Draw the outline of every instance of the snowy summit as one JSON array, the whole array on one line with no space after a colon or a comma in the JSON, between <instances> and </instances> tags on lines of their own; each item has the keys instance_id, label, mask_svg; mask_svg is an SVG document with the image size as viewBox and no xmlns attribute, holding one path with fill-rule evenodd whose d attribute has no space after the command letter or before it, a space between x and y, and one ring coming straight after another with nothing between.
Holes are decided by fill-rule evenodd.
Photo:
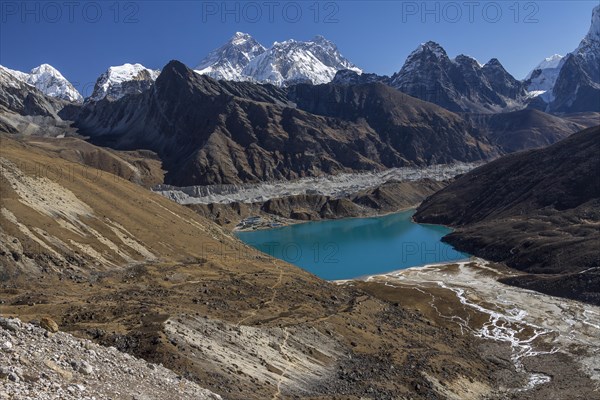
<instances>
[{"instance_id":1,"label":"snowy summit","mask_svg":"<svg viewBox=\"0 0 600 400\"><path fill-rule=\"evenodd\" d=\"M57 69L48 64L43 64L30 71L30 74L0 66L4 70L20 81L35 87L43 93L48 96L54 97L73 102L83 102L83 97L75 88Z\"/></svg>"},{"instance_id":2,"label":"snowy summit","mask_svg":"<svg viewBox=\"0 0 600 400\"><path fill-rule=\"evenodd\" d=\"M149 69L138 63L134 64L127 63L119 66L112 66L97 79L94 90L88 101L99 101L103 99L116 100L126 95L131 94L140 93L151 86L161 71Z\"/></svg>"},{"instance_id":3,"label":"snowy summit","mask_svg":"<svg viewBox=\"0 0 600 400\"><path fill-rule=\"evenodd\" d=\"M267 49L247 34L238 32L224 45L210 53L195 69L198 73L208 75L216 79L269 83L279 86L283 86L300 82L306 82L314 84L327 83L333 80L336 73L341 70L352 70L358 72L363 72L341 55L335 44L321 36L317 36L309 41L288 40L283 42L275 42L271 48Z\"/></svg>"}]
</instances>

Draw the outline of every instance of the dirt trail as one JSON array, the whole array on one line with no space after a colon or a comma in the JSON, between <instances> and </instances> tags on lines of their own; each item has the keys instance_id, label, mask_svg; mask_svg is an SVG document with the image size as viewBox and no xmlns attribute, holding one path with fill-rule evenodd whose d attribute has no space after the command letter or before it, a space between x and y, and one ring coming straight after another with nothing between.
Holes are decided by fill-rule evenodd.
<instances>
[{"instance_id":1,"label":"dirt trail","mask_svg":"<svg viewBox=\"0 0 600 400\"><path fill-rule=\"evenodd\" d=\"M273 302L277 296L278 292L277 288L281 285L283 278L283 270L281 266L276 262L272 259L272 264L279 270L279 274L277 280L274 285L270 286L270 290L272 290L272 294L269 300L264 302L259 303L257 307L247 316L243 318L237 322L236 326L240 326L250 319L256 316L259 311L267 306Z\"/></svg>"}]
</instances>

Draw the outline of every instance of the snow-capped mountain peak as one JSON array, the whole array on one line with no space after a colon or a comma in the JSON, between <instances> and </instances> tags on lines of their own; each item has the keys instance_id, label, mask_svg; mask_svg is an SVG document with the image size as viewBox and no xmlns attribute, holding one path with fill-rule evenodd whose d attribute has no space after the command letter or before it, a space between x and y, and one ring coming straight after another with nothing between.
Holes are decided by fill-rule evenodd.
<instances>
[{"instance_id":1,"label":"snow-capped mountain peak","mask_svg":"<svg viewBox=\"0 0 600 400\"><path fill-rule=\"evenodd\" d=\"M234 45L241 45L249 41L253 40L252 36L246 33L240 32L236 32L232 37L229 42Z\"/></svg>"},{"instance_id":2,"label":"snow-capped mountain peak","mask_svg":"<svg viewBox=\"0 0 600 400\"><path fill-rule=\"evenodd\" d=\"M439 58L448 58L447 54L443 47L439 44L433 41L429 41L421 44L419 46L411 55L416 55L423 52L429 52L433 54Z\"/></svg>"},{"instance_id":3,"label":"snow-capped mountain peak","mask_svg":"<svg viewBox=\"0 0 600 400\"><path fill-rule=\"evenodd\" d=\"M470 64L479 68L482 68L484 65L478 61L478 60L471 56L463 54L461 54L450 60L456 63L466 63Z\"/></svg>"},{"instance_id":4,"label":"snow-capped mountain peak","mask_svg":"<svg viewBox=\"0 0 600 400\"><path fill-rule=\"evenodd\" d=\"M267 49L254 40L250 35L237 32L227 43L210 53L195 69L197 73L209 75L214 78L239 81L243 80L264 83L269 83L281 86L299 82L310 82L315 84L331 82L337 71L347 69L361 72L361 70L352 64L339 53L336 45L322 36L315 36L312 40L304 42L291 39L281 42L275 41L271 48Z\"/></svg>"},{"instance_id":5,"label":"snow-capped mountain peak","mask_svg":"<svg viewBox=\"0 0 600 400\"><path fill-rule=\"evenodd\" d=\"M67 79L56 69L48 64L43 64L33 69L28 73L14 70L3 67L3 69L17 79L25 83L35 87L47 96L54 97L73 102L79 102L83 101L83 97Z\"/></svg>"},{"instance_id":6,"label":"snow-capped mountain peak","mask_svg":"<svg viewBox=\"0 0 600 400\"><path fill-rule=\"evenodd\" d=\"M587 40L600 41L600 5L598 5L593 9L592 16L592 21L590 29L587 34L586 37Z\"/></svg>"},{"instance_id":7,"label":"snow-capped mountain peak","mask_svg":"<svg viewBox=\"0 0 600 400\"><path fill-rule=\"evenodd\" d=\"M547 58L546 58L537 65L526 77L527 91L530 92L531 97L541 96L541 97L545 102L549 102L553 100L552 91L564 62L564 56L556 54Z\"/></svg>"},{"instance_id":8,"label":"snow-capped mountain peak","mask_svg":"<svg viewBox=\"0 0 600 400\"><path fill-rule=\"evenodd\" d=\"M245 80L241 73L244 67L246 67L252 59L263 53L266 49L250 35L242 32L236 32L225 44L217 49L212 51L194 68L196 72L210 76L216 79L232 80L235 81Z\"/></svg>"},{"instance_id":9,"label":"snow-capped mountain peak","mask_svg":"<svg viewBox=\"0 0 600 400\"><path fill-rule=\"evenodd\" d=\"M552 103L548 105L550 111L568 112L599 111L600 103L598 99L600 95L600 5L596 5L592 11L591 25L587 34L576 49L561 60L559 75L552 89Z\"/></svg>"},{"instance_id":10,"label":"snow-capped mountain peak","mask_svg":"<svg viewBox=\"0 0 600 400\"><path fill-rule=\"evenodd\" d=\"M559 54L555 54L552 56L544 59L535 69L556 68L560 63L560 61L565 57Z\"/></svg>"},{"instance_id":11,"label":"snow-capped mountain peak","mask_svg":"<svg viewBox=\"0 0 600 400\"><path fill-rule=\"evenodd\" d=\"M320 35L311 40L304 42L291 39L283 42L275 42L272 47L252 60L241 72L251 80L282 86L302 82L308 82L314 84L319 84L331 82L339 70L352 70L358 72L363 72L341 55L335 44Z\"/></svg>"},{"instance_id":12,"label":"snow-capped mountain peak","mask_svg":"<svg viewBox=\"0 0 600 400\"><path fill-rule=\"evenodd\" d=\"M134 64L127 63L119 66L112 66L96 80L94 91L88 100L94 101L98 101L105 98L109 100L116 100L128 94L140 93L150 87L157 78L161 71L149 69L138 63Z\"/></svg>"}]
</instances>

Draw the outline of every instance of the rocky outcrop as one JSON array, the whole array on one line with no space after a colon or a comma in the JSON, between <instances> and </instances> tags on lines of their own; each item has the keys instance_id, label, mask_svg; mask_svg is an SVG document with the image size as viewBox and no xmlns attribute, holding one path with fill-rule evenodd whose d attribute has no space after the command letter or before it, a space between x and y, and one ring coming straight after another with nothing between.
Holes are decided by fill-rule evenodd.
<instances>
[{"instance_id":1,"label":"rocky outcrop","mask_svg":"<svg viewBox=\"0 0 600 400\"><path fill-rule=\"evenodd\" d=\"M0 393L14 400L36 399L41 400L59 399L74 400L94 398L99 399L107 399L116 397L126 398L167 400L172 398L173 393L177 393L177 398L200 400L217 400L221 397L159 365L152 364L118 351L113 347L109 348L97 345L88 340L78 339L69 334L61 332L51 334L42 326L22 322L18 319L0 318Z\"/></svg>"}]
</instances>

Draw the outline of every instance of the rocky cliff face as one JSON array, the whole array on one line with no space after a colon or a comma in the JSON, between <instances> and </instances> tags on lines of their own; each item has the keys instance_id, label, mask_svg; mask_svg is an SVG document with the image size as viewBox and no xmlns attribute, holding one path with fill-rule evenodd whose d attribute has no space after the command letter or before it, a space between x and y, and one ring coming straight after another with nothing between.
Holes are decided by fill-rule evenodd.
<instances>
[{"instance_id":1,"label":"rocky cliff face","mask_svg":"<svg viewBox=\"0 0 600 400\"><path fill-rule=\"evenodd\" d=\"M566 58L553 90L554 101L549 105L549 109L553 112L559 112L570 113L592 111L600 111L600 80L594 81L590 73L593 73L586 61L586 59L577 54L569 54ZM596 61L600 61L599 56ZM598 53L600 56L600 48Z\"/></svg>"},{"instance_id":2,"label":"rocky cliff face","mask_svg":"<svg viewBox=\"0 0 600 400\"><path fill-rule=\"evenodd\" d=\"M430 41L419 46L407 59L401 70L392 76L390 85L409 95L437 104L454 112L501 112L522 108L526 97L526 92L523 84L512 77L501 65L497 59L493 59L483 66L470 56L460 55L454 59L450 59L445 51L439 44Z\"/></svg>"}]
</instances>

